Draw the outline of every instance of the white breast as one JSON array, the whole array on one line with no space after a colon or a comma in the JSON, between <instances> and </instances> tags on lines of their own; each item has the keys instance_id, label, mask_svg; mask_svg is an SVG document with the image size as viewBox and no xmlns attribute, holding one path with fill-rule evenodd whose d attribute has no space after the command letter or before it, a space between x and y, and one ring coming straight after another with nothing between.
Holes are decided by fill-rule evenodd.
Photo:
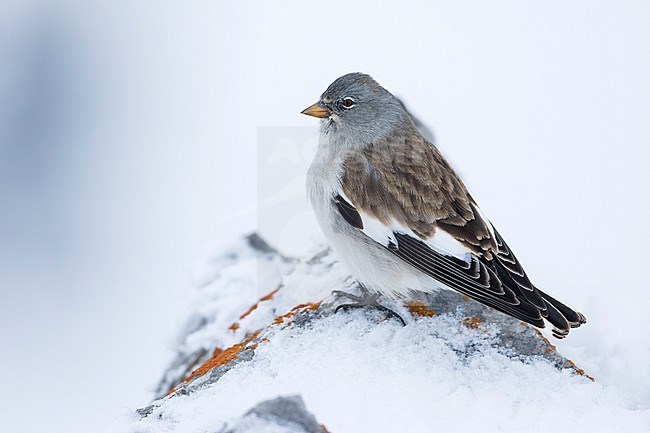
<instances>
[{"instance_id":1,"label":"white breast","mask_svg":"<svg viewBox=\"0 0 650 433\"><path fill-rule=\"evenodd\" d=\"M362 231L351 226L340 214L333 200L339 194L343 195L341 185L343 162L348 151L330 143L321 142L317 153L307 175L307 191L317 219L336 256L346 265L354 276L367 288L381 293L392 298L403 297L413 290L431 292L440 288L435 282L396 257L383 246Z\"/></svg>"}]
</instances>

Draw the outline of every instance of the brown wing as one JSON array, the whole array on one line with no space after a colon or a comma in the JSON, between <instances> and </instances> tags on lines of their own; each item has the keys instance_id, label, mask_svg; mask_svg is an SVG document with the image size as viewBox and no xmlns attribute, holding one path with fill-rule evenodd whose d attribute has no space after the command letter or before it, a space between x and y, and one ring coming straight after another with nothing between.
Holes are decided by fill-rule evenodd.
<instances>
[{"instance_id":1,"label":"brown wing","mask_svg":"<svg viewBox=\"0 0 650 433\"><path fill-rule=\"evenodd\" d=\"M417 133L392 136L384 144L377 144L351 156L344 162L343 193L353 201L354 206L385 224L395 221L408 228L424 239L432 237L438 228L446 231L477 254L490 258L499 249L488 222L483 219L476 205L463 183L436 148Z\"/></svg>"},{"instance_id":2,"label":"brown wing","mask_svg":"<svg viewBox=\"0 0 650 433\"><path fill-rule=\"evenodd\" d=\"M374 219L389 227L397 225L406 228L394 232L390 242L383 243L391 252L433 278L456 290L505 313L540 327L544 327L542 318L549 320L555 327L554 333L560 337L566 335L570 327L578 326L585 321L583 316L536 289L511 251L489 222L483 216L462 182L436 148L415 132L392 137L350 157L345 161L342 183L343 194L351 202L339 207L345 210L346 221L354 220L357 228L363 228L364 220ZM467 263L432 247L437 231L442 231L450 235L472 253L472 260Z\"/></svg>"}]
</instances>

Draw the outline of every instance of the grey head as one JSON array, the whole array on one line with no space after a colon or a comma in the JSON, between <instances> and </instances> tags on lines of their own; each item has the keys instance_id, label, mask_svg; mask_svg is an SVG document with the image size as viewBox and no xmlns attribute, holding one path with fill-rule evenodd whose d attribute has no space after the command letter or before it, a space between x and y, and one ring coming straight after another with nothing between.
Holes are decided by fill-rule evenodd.
<instances>
[{"instance_id":1,"label":"grey head","mask_svg":"<svg viewBox=\"0 0 650 433\"><path fill-rule=\"evenodd\" d=\"M411 132L416 129L410 117L398 99L380 85L371 76L361 73L349 73L337 79L328 87L315 104L302 111L302 113L322 119L321 132L351 147L358 147L375 143L400 130L404 132Z\"/></svg>"}]
</instances>

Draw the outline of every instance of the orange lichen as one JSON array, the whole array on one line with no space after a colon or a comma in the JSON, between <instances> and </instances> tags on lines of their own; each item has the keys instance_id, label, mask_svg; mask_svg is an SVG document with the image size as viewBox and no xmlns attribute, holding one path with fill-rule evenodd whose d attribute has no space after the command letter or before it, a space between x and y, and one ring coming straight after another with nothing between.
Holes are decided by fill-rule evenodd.
<instances>
[{"instance_id":1,"label":"orange lichen","mask_svg":"<svg viewBox=\"0 0 650 433\"><path fill-rule=\"evenodd\" d=\"M481 321L478 317L474 316L472 317L468 317L463 319L462 322L465 326L471 329L478 329L481 322Z\"/></svg>"},{"instance_id":2,"label":"orange lichen","mask_svg":"<svg viewBox=\"0 0 650 433\"><path fill-rule=\"evenodd\" d=\"M188 382L195 378L205 374L214 368L225 364L236 359L242 351L256 348L260 342L265 342L269 340L265 338L254 341L259 335L262 330L258 330L240 342L226 349L215 348L211 357L188 375L182 382ZM281 316L276 317L272 324L283 324L284 320L293 316L300 310L304 312L312 311L318 308L321 302L315 303L308 303L296 305L287 313ZM261 298L260 301L240 317L240 321L257 308L259 302L267 301L271 299L278 289L277 289ZM228 328L235 331L239 328L239 323L234 323ZM172 393L176 390L172 388L168 394Z\"/></svg>"},{"instance_id":3,"label":"orange lichen","mask_svg":"<svg viewBox=\"0 0 650 433\"><path fill-rule=\"evenodd\" d=\"M465 295L462 295L461 297L462 301L467 302L469 301L469 297Z\"/></svg>"},{"instance_id":4,"label":"orange lichen","mask_svg":"<svg viewBox=\"0 0 650 433\"><path fill-rule=\"evenodd\" d=\"M278 292L279 288L277 288L258 300L259 301L253 305L245 312L239 317L238 321L230 325L228 329L235 331L240 328L239 322L245 318L258 308L259 304L262 302L271 300L276 293Z\"/></svg>"},{"instance_id":5,"label":"orange lichen","mask_svg":"<svg viewBox=\"0 0 650 433\"><path fill-rule=\"evenodd\" d=\"M426 317L433 317L436 313L435 311L425 304L419 301L414 301L405 303L406 306L410 313L414 315Z\"/></svg>"},{"instance_id":6,"label":"orange lichen","mask_svg":"<svg viewBox=\"0 0 650 433\"><path fill-rule=\"evenodd\" d=\"M239 320L241 320L245 318L258 308L259 304L259 302L258 302L253 305L246 311L242 314L240 315Z\"/></svg>"},{"instance_id":7,"label":"orange lichen","mask_svg":"<svg viewBox=\"0 0 650 433\"><path fill-rule=\"evenodd\" d=\"M267 301L272 299L274 295L278 292L279 288L276 288L276 289L270 292L266 295L261 298L259 302Z\"/></svg>"},{"instance_id":8,"label":"orange lichen","mask_svg":"<svg viewBox=\"0 0 650 433\"><path fill-rule=\"evenodd\" d=\"M300 304L294 307L287 313L283 315L278 316L274 319L273 324L276 325L283 324L285 319L289 319L289 318L293 317L298 310L302 310L304 312L312 311L317 309L321 305L320 301L315 303L308 303Z\"/></svg>"},{"instance_id":9,"label":"orange lichen","mask_svg":"<svg viewBox=\"0 0 650 433\"><path fill-rule=\"evenodd\" d=\"M546 350L547 353L551 353L556 350L556 346L551 343L538 329L534 328L533 327L534 330L537 334L548 346Z\"/></svg>"},{"instance_id":10,"label":"orange lichen","mask_svg":"<svg viewBox=\"0 0 650 433\"><path fill-rule=\"evenodd\" d=\"M260 299L257 303L252 306L244 313L239 317L239 320L243 320L245 318L258 308L259 304L262 302L267 301L272 299L279 289L280 288L277 288L261 298Z\"/></svg>"},{"instance_id":11,"label":"orange lichen","mask_svg":"<svg viewBox=\"0 0 650 433\"><path fill-rule=\"evenodd\" d=\"M593 382L595 380L591 375L586 374L584 370L579 368L571 359L565 358L566 361L577 374L583 376L587 378ZM548 346L546 350L547 353L550 353L556 350L556 346L554 345L543 335L539 329L533 328L536 333Z\"/></svg>"},{"instance_id":12,"label":"orange lichen","mask_svg":"<svg viewBox=\"0 0 650 433\"><path fill-rule=\"evenodd\" d=\"M549 346L547 349L547 353L549 353L556 349L556 346L555 346L543 335L539 329L535 328L533 328L533 329L538 336Z\"/></svg>"},{"instance_id":13,"label":"orange lichen","mask_svg":"<svg viewBox=\"0 0 650 433\"><path fill-rule=\"evenodd\" d=\"M292 310L284 315L278 316L274 319L273 323L274 325L278 325L284 323L284 319L292 317L295 314Z\"/></svg>"},{"instance_id":14,"label":"orange lichen","mask_svg":"<svg viewBox=\"0 0 650 433\"><path fill-rule=\"evenodd\" d=\"M549 346L546 350L547 353L552 353L550 352L556 351L556 346L552 344L549 340L542 336L540 332L539 334L545 341L548 345Z\"/></svg>"},{"instance_id":15,"label":"orange lichen","mask_svg":"<svg viewBox=\"0 0 650 433\"><path fill-rule=\"evenodd\" d=\"M259 330L242 341L224 350L217 348L214 349L212 356L190 374L183 382L187 382L208 372L214 368L225 364L236 359L239 353L246 349L252 349L257 347L257 343L250 344L259 334Z\"/></svg>"},{"instance_id":16,"label":"orange lichen","mask_svg":"<svg viewBox=\"0 0 650 433\"><path fill-rule=\"evenodd\" d=\"M577 366L572 360L568 359L565 358L567 362L578 375L583 376L590 380L590 381L595 382L595 378L585 373L585 371Z\"/></svg>"}]
</instances>

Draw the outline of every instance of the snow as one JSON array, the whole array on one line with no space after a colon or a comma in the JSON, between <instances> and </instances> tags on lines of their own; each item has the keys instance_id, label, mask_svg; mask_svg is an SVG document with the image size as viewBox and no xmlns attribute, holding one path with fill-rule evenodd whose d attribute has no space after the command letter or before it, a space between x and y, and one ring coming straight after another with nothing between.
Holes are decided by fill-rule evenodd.
<instances>
[{"instance_id":1,"label":"snow","mask_svg":"<svg viewBox=\"0 0 650 433\"><path fill-rule=\"evenodd\" d=\"M650 317L647 313L650 222L650 31L648 1L551 0L541 3L507 1L401 1L372 4L334 0L324 3L290 0L280 5L269 2L157 2L57 0L0 1L0 180L0 306L0 379L7 390L0 398L4 432L63 433L98 431L123 407L134 409L148 404L172 351L181 347L169 338L179 331L189 303L190 271L207 243L222 250L231 235L256 229L285 253L302 258L322 237L304 197L304 174L314 148L317 128L313 120L299 114L335 78L350 71L366 71L395 93L436 133L436 142L462 176L484 212L508 242L538 286L584 312L590 322L557 346L597 379L597 385L618 390L630 408L650 408ZM229 320L273 288L249 288L242 283L221 321L186 343L188 352L240 336L219 335ZM213 313L216 305L192 312L197 320Z\"/></svg>"},{"instance_id":2,"label":"snow","mask_svg":"<svg viewBox=\"0 0 650 433\"><path fill-rule=\"evenodd\" d=\"M549 422L559 430L590 432L599 431L640 432L650 427L650 413L630 410L624 399L613 390L557 370L544 362L523 363L508 358L486 344L477 348L477 353L468 359L455 352L477 342L476 332L460 326L454 318L423 319L412 325L401 327L393 323L375 323L356 313L351 316L339 315L321 321L313 329L278 332L270 342L260 346L253 362L225 374L218 385L199 391L194 395L169 400L164 409L162 422L153 416L122 430L148 432L167 431L190 432L208 431L241 414L261 400L279 395L302 394L307 406L333 432L445 431L548 431Z\"/></svg>"},{"instance_id":3,"label":"snow","mask_svg":"<svg viewBox=\"0 0 650 433\"><path fill-rule=\"evenodd\" d=\"M206 375L200 385L158 401L144 419L129 412L110 426L108 433L185 432L218 431L222 426L233 423L259 402L279 396L300 395L311 413L332 432L457 431L515 431L546 432L551 424L553 429L580 432L641 432L650 428L650 410L637 408L623 386L606 385L599 380L593 382L568 370L559 370L545 359L517 356L496 342L498 328L488 325L476 329L463 325L462 316L451 314L420 317L404 326L373 313L353 311L325 316L304 326L294 326L288 319L284 325L268 327L251 360L237 363L216 379ZM197 313L214 322L185 336L187 341L210 348L237 343L253 331L264 327L299 303L312 302L328 296L331 289L350 289L350 280L344 268L327 253L315 252L297 261L266 254L253 254L245 242L238 241L211 260L209 266L218 271L196 294ZM252 313L238 321L240 327L234 332L226 327L238 317L231 310L245 311L234 291L244 297L259 290L259 286L276 287L279 276L282 280L277 296L266 297ZM251 279L251 267L259 269L264 278Z\"/></svg>"}]
</instances>

